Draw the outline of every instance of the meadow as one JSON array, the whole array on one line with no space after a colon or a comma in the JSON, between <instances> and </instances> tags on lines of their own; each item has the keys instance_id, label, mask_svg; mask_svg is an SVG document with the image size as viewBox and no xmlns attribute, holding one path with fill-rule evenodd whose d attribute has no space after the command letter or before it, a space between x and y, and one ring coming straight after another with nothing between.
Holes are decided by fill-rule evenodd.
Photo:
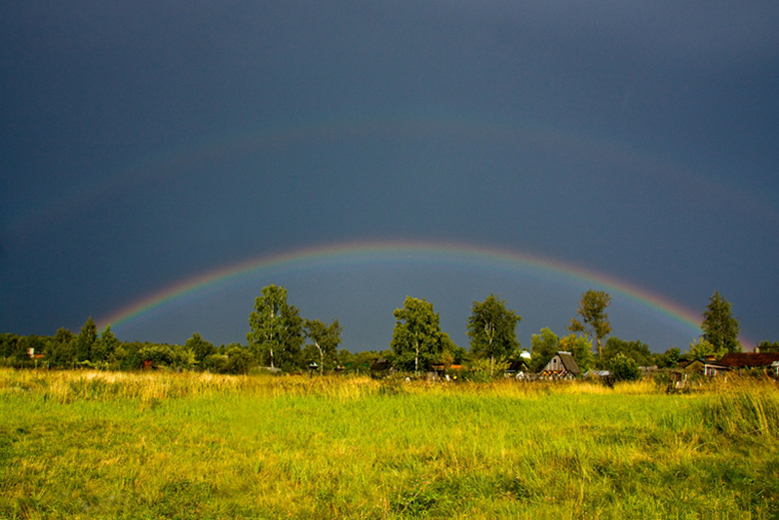
<instances>
[{"instance_id":1,"label":"meadow","mask_svg":"<svg viewBox=\"0 0 779 520\"><path fill-rule=\"evenodd\" d=\"M197 373L0 370L0 518L630 518L775 518L779 516L779 397L773 381L731 379L708 384L688 394L665 394L665 387L648 380L608 387L591 383L520 383L513 381L449 384L395 380L375 381L365 377L221 376Z\"/></svg>"}]
</instances>

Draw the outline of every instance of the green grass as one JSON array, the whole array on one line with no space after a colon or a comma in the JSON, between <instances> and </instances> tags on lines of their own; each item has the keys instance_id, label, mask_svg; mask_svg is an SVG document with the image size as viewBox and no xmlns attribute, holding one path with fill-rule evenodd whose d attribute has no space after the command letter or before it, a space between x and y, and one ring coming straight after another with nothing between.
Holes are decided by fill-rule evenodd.
<instances>
[{"instance_id":1,"label":"green grass","mask_svg":"<svg viewBox=\"0 0 779 520\"><path fill-rule=\"evenodd\" d=\"M213 376L205 374L0 371L0 518L615 518L775 518L779 516L778 397L773 383L731 381L684 395L668 395L648 381L619 386L613 390L593 384L519 384L515 382L452 385L372 381L365 378L249 377Z\"/></svg>"}]
</instances>

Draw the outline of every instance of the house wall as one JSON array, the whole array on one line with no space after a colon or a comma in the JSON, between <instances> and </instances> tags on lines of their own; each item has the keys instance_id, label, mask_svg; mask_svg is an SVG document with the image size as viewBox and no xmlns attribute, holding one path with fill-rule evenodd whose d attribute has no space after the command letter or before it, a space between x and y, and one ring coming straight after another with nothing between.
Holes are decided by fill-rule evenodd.
<instances>
[{"instance_id":1,"label":"house wall","mask_svg":"<svg viewBox=\"0 0 779 520\"><path fill-rule=\"evenodd\" d=\"M552 358L545 368L545 370L559 371L565 369L559 355Z\"/></svg>"}]
</instances>

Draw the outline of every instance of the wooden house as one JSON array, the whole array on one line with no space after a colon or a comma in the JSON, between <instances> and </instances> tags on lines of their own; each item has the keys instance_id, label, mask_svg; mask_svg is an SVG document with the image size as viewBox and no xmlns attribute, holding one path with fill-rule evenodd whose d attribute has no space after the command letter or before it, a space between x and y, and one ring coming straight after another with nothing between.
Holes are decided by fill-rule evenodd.
<instances>
[{"instance_id":1,"label":"wooden house","mask_svg":"<svg viewBox=\"0 0 779 520\"><path fill-rule=\"evenodd\" d=\"M747 352L743 353L727 353L719 360L706 363L705 371L706 375L715 375L722 372L730 371L753 370L751 369L763 370L775 377L779 376L779 353L771 352Z\"/></svg>"},{"instance_id":2,"label":"wooden house","mask_svg":"<svg viewBox=\"0 0 779 520\"><path fill-rule=\"evenodd\" d=\"M519 379L524 379L525 373L527 370L527 366L524 360L515 360L510 363L504 372L504 377L508 378L513 377Z\"/></svg>"},{"instance_id":3,"label":"wooden house","mask_svg":"<svg viewBox=\"0 0 779 520\"><path fill-rule=\"evenodd\" d=\"M689 360L679 361L679 368L684 371L690 373L704 373L707 360L703 359L693 359Z\"/></svg>"},{"instance_id":4,"label":"wooden house","mask_svg":"<svg viewBox=\"0 0 779 520\"><path fill-rule=\"evenodd\" d=\"M581 373L579 368L571 353L569 352L560 351L550 360L541 372L541 377L554 378L559 378L578 377Z\"/></svg>"},{"instance_id":5,"label":"wooden house","mask_svg":"<svg viewBox=\"0 0 779 520\"><path fill-rule=\"evenodd\" d=\"M373 360L370 366L371 377L376 378L381 378L398 372L386 358L377 358Z\"/></svg>"}]
</instances>

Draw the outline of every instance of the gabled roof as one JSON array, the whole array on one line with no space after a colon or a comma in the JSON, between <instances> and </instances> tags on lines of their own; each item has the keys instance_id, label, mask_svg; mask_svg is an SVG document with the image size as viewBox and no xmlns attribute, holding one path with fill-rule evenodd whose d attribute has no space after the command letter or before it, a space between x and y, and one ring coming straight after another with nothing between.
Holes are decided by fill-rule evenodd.
<instances>
[{"instance_id":1,"label":"gabled roof","mask_svg":"<svg viewBox=\"0 0 779 520\"><path fill-rule=\"evenodd\" d=\"M679 361L679 368L683 370L690 371L699 371L704 369L707 364L712 364L714 361L709 361L703 358L695 359L684 361Z\"/></svg>"},{"instance_id":2,"label":"gabled roof","mask_svg":"<svg viewBox=\"0 0 779 520\"><path fill-rule=\"evenodd\" d=\"M388 370L392 368L392 364L385 358L376 358L372 363L370 367L370 371L383 371Z\"/></svg>"},{"instance_id":3,"label":"gabled roof","mask_svg":"<svg viewBox=\"0 0 779 520\"><path fill-rule=\"evenodd\" d=\"M771 366L772 362L779 361L779 353L728 353L723 356L716 364L723 366L736 368L757 367L762 367Z\"/></svg>"},{"instance_id":4,"label":"gabled roof","mask_svg":"<svg viewBox=\"0 0 779 520\"><path fill-rule=\"evenodd\" d=\"M567 352L559 352L557 354L560 358L566 370L567 371L575 375L579 375L581 372L571 353Z\"/></svg>"},{"instance_id":5,"label":"gabled roof","mask_svg":"<svg viewBox=\"0 0 779 520\"><path fill-rule=\"evenodd\" d=\"M525 362L520 360L518 361L512 361L506 369L506 372L513 373L525 370L527 368L525 363L523 363Z\"/></svg>"},{"instance_id":6,"label":"gabled roof","mask_svg":"<svg viewBox=\"0 0 779 520\"><path fill-rule=\"evenodd\" d=\"M563 351L558 351L556 355L548 362L542 372L548 372L555 373L562 372L555 361L558 358L565 372L578 376L581 372L571 353Z\"/></svg>"}]
</instances>

